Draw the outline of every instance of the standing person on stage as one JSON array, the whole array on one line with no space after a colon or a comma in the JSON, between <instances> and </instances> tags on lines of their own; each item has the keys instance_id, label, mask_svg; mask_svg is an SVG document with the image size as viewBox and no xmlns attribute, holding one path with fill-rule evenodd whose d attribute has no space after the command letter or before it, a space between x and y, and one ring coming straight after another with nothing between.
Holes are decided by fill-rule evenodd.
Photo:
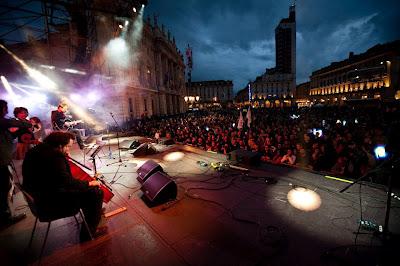
<instances>
[{"instance_id":1,"label":"standing person on stage","mask_svg":"<svg viewBox=\"0 0 400 266\"><path fill-rule=\"evenodd\" d=\"M38 144L38 142L35 138L31 128L20 128L12 134L15 136L18 140L16 148L15 157L16 160L22 160L24 157L29 148L34 144ZM27 118L28 116L28 111L29 110L24 107L16 107L14 110L14 115L16 119L22 121L26 121L28 122Z\"/></svg>"},{"instance_id":2,"label":"standing person on stage","mask_svg":"<svg viewBox=\"0 0 400 266\"><path fill-rule=\"evenodd\" d=\"M67 117L65 113L68 111L68 105L65 103L61 102L58 106L57 110L52 111L51 115L51 119L53 130L62 131L68 131L74 134L75 136L80 149L82 149L86 146L83 142L80 131L72 128L71 126L76 124L76 121L69 122L67 121Z\"/></svg>"},{"instance_id":3,"label":"standing person on stage","mask_svg":"<svg viewBox=\"0 0 400 266\"><path fill-rule=\"evenodd\" d=\"M34 135L35 139L36 140L40 142L44 142L43 141L46 136L45 130L43 124L39 118L37 117L33 117L29 119L32 124L32 131Z\"/></svg>"},{"instance_id":4,"label":"standing person on stage","mask_svg":"<svg viewBox=\"0 0 400 266\"><path fill-rule=\"evenodd\" d=\"M91 232L94 236L102 234L106 232L106 227L97 228L101 218L102 211L103 191L99 188L100 182L96 180L90 181L84 181L76 179L72 176L69 164L67 158L75 137L72 133L59 131L50 133L44 140L44 142L34 147L27 153L22 167L23 179L23 186L26 191L31 194L40 209L52 212L62 209L78 207L82 209ZM90 239L86 227L82 226L80 236L82 242Z\"/></svg>"},{"instance_id":5,"label":"standing person on stage","mask_svg":"<svg viewBox=\"0 0 400 266\"><path fill-rule=\"evenodd\" d=\"M0 99L0 225L8 225L17 222L27 216L23 214L16 216L11 216L11 212L9 208L8 201L8 193L11 187L11 174L8 167L12 161L12 157L13 137L12 133L21 128L27 129L31 127L30 123L26 121L20 120L9 119L5 117L8 112L8 106L6 101Z\"/></svg>"}]
</instances>

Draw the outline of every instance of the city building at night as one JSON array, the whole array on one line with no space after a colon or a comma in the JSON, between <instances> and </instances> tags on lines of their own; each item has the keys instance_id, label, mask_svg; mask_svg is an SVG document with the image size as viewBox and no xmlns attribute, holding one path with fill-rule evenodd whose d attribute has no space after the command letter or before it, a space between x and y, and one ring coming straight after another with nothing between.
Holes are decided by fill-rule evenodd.
<instances>
[{"instance_id":1,"label":"city building at night","mask_svg":"<svg viewBox=\"0 0 400 266\"><path fill-rule=\"evenodd\" d=\"M296 22L295 5L291 5L289 9L289 17L282 19L275 29L276 66L273 68L267 68L264 74L258 76L255 80L250 82L243 90L239 92L236 101L244 103L245 97L240 96L240 94L247 95L248 85L250 85L252 105L254 105L271 107L291 105L291 100L294 96L296 85Z\"/></svg>"},{"instance_id":2,"label":"city building at night","mask_svg":"<svg viewBox=\"0 0 400 266\"><path fill-rule=\"evenodd\" d=\"M186 94L183 56L176 46L175 39L168 30L158 24L156 15L153 20L143 18L143 11L134 13L131 8L124 6L133 4L125 1L118 1L111 5L106 1L94 1L91 6L81 7L78 0L75 6L66 4L65 9L69 15L71 20L69 24L63 23L52 25L52 30L42 39L31 38L29 42L7 45L10 50L30 65L61 83L64 97L74 94L78 98L85 99L88 87L92 89L97 98L96 104L92 106L85 106L87 102L78 105L89 108L111 122L109 112L114 113L119 122L124 122L145 116L177 114L186 111L186 105L183 98ZM11 60L8 54L4 53L3 63Z\"/></svg>"},{"instance_id":3,"label":"city building at night","mask_svg":"<svg viewBox=\"0 0 400 266\"><path fill-rule=\"evenodd\" d=\"M338 62L334 62L327 66L313 72L310 78L310 90L308 99L314 103L335 104L340 104L351 101L369 101L373 100L392 101L400 99L400 40L388 43L376 45L365 52L357 55L350 51L348 59Z\"/></svg>"},{"instance_id":4,"label":"city building at night","mask_svg":"<svg viewBox=\"0 0 400 266\"><path fill-rule=\"evenodd\" d=\"M310 88L310 83L309 81L300 84L296 86L295 99L295 101L298 107L302 107L309 106L312 104L309 98Z\"/></svg>"},{"instance_id":5,"label":"city building at night","mask_svg":"<svg viewBox=\"0 0 400 266\"><path fill-rule=\"evenodd\" d=\"M202 81L186 83L188 94L185 98L185 100L188 104L190 109L192 107L197 107L204 108L208 107L225 105L233 100L233 82L230 80L213 80L209 81Z\"/></svg>"}]
</instances>

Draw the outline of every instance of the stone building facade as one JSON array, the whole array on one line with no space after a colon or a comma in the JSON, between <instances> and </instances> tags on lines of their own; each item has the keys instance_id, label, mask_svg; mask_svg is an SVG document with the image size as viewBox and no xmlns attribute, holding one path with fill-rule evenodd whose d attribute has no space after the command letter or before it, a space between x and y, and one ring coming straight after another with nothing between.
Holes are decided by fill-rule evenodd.
<instances>
[{"instance_id":1,"label":"stone building facade","mask_svg":"<svg viewBox=\"0 0 400 266\"><path fill-rule=\"evenodd\" d=\"M138 20L139 12L133 15L132 8L119 8L118 3L129 3L125 1L117 1L111 5L107 0L95 0L89 10L76 8L70 13L71 19L69 24L52 25L52 31L47 38L9 46L10 50L27 62L58 82L61 88L68 88L79 94L81 88L89 86L101 88L99 95L104 95L93 108L99 116L103 117L104 122L112 122L109 112L114 113L116 119L120 122L124 122L145 116L177 114L186 111L187 107L183 97L187 95L185 84L185 68L183 56L176 46L175 39L163 25L159 26L156 16L152 22L150 18ZM112 64L105 58L105 51L112 39L123 39L127 50L127 64L123 66ZM82 74L66 73L64 69L73 69ZM117 10L130 10L129 14L119 14Z\"/></svg>"},{"instance_id":2,"label":"stone building facade","mask_svg":"<svg viewBox=\"0 0 400 266\"><path fill-rule=\"evenodd\" d=\"M300 84L296 86L295 101L298 107L302 107L309 106L312 104L309 98L310 88L310 83L309 81Z\"/></svg>"},{"instance_id":3,"label":"stone building facade","mask_svg":"<svg viewBox=\"0 0 400 266\"><path fill-rule=\"evenodd\" d=\"M266 69L265 73L258 77L253 81L249 82L251 91L251 100L253 105L272 107L290 106L292 103L291 99L292 99L295 93L296 83L296 24L295 5L291 5L289 9L289 17L282 19L275 29L276 63L276 67ZM248 99L244 101L248 89L247 85L244 89L239 92L236 101L247 104L249 104Z\"/></svg>"},{"instance_id":4,"label":"stone building facade","mask_svg":"<svg viewBox=\"0 0 400 266\"><path fill-rule=\"evenodd\" d=\"M400 99L400 40L381 45L379 44L367 50L366 52L356 55L350 51L348 59L338 62L333 62L328 66L320 69L313 72L310 78L310 87L309 98L313 103L336 104L341 104L346 101L363 101L372 100L391 101Z\"/></svg>"},{"instance_id":5,"label":"stone building facade","mask_svg":"<svg viewBox=\"0 0 400 266\"><path fill-rule=\"evenodd\" d=\"M201 107L206 107L216 105L225 105L228 103L233 101L233 82L230 80L214 80L210 81L202 81L186 83L188 93L184 100L192 107L198 106Z\"/></svg>"}]
</instances>

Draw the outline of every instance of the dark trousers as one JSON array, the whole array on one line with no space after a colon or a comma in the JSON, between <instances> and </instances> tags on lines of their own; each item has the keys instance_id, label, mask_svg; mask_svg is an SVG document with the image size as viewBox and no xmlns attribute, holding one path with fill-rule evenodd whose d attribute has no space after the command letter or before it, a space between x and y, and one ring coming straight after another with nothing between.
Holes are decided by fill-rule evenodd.
<instances>
[{"instance_id":1,"label":"dark trousers","mask_svg":"<svg viewBox=\"0 0 400 266\"><path fill-rule=\"evenodd\" d=\"M0 166L0 218L7 218L10 214L8 202L8 193L11 187L10 178L11 174L9 171L8 166Z\"/></svg>"},{"instance_id":2,"label":"dark trousers","mask_svg":"<svg viewBox=\"0 0 400 266\"><path fill-rule=\"evenodd\" d=\"M75 210L81 208L83 212L91 233L94 233L100 221L102 213L103 191L97 187L89 187L88 189L80 191L61 191L55 192L39 197L34 197L37 202L37 204L42 213L46 213L50 216L61 216L65 213L70 213L70 210ZM88 235L85 227L83 225L81 229L81 234Z\"/></svg>"},{"instance_id":3,"label":"dark trousers","mask_svg":"<svg viewBox=\"0 0 400 266\"><path fill-rule=\"evenodd\" d=\"M79 130L75 129L71 129L67 131L75 135L76 139L77 142L80 147L83 143L82 136L81 137L81 132Z\"/></svg>"},{"instance_id":4,"label":"dark trousers","mask_svg":"<svg viewBox=\"0 0 400 266\"><path fill-rule=\"evenodd\" d=\"M100 221L102 213L102 209L103 197L104 195L102 190L96 187L87 189L89 190L84 193L80 193L79 200L80 206L84 214L89 227L91 233L94 233Z\"/></svg>"}]
</instances>

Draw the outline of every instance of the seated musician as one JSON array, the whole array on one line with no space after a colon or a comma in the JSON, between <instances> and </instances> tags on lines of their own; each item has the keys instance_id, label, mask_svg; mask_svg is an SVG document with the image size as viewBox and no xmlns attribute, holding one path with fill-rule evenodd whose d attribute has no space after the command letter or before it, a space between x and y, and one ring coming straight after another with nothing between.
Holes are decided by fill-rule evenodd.
<instances>
[{"instance_id":1,"label":"seated musician","mask_svg":"<svg viewBox=\"0 0 400 266\"><path fill-rule=\"evenodd\" d=\"M67 121L67 117L65 113L68 111L68 106L65 102L61 102L58 106L57 110L53 110L51 113L51 119L53 130L60 131L68 131L74 134L80 149L82 149L87 145L83 143L82 137L80 131L72 128L72 126L76 124L76 122L72 121Z\"/></svg>"},{"instance_id":2,"label":"seated musician","mask_svg":"<svg viewBox=\"0 0 400 266\"><path fill-rule=\"evenodd\" d=\"M105 233L107 227L97 228L101 218L102 211L103 191L99 188L100 182L95 180L91 181L84 181L76 179L72 176L67 157L75 137L72 133L59 131L50 133L44 140L44 142L34 147L28 151L24 160L22 168L23 178L23 186L26 191L32 195L39 208L52 212L68 207L74 208L78 207L82 209L91 232L95 236ZM82 225L80 236L81 241L85 241L90 239L89 235L85 227Z\"/></svg>"}]
</instances>

